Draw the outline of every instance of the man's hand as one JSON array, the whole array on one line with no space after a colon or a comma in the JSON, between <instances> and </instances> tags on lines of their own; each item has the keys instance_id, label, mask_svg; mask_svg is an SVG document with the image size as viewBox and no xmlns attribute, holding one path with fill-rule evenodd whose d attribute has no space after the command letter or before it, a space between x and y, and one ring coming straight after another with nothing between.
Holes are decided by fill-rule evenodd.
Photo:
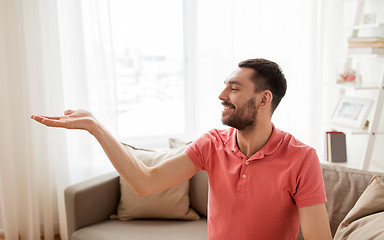
<instances>
[{"instance_id":1,"label":"man's hand","mask_svg":"<svg viewBox=\"0 0 384 240\"><path fill-rule=\"evenodd\" d=\"M87 131L91 133L95 130L97 126L97 122L93 115L89 112L84 110L67 110L64 112L64 116L53 117L38 115L32 115L31 118L40 123L45 125L49 127L56 127L70 129L82 129Z\"/></svg>"}]
</instances>

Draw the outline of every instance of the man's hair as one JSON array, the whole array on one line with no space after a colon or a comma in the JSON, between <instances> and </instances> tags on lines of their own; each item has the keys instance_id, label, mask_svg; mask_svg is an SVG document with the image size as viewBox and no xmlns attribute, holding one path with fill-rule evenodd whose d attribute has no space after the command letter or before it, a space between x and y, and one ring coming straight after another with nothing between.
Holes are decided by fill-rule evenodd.
<instances>
[{"instance_id":1,"label":"man's hair","mask_svg":"<svg viewBox=\"0 0 384 240\"><path fill-rule=\"evenodd\" d=\"M266 90L270 90L273 96L272 105L272 111L273 113L286 93L287 85L285 77L279 65L274 62L264 59L249 59L241 62L237 65L241 68L249 68L254 70L255 72L251 79L254 83L255 87L255 92L258 92Z\"/></svg>"}]
</instances>

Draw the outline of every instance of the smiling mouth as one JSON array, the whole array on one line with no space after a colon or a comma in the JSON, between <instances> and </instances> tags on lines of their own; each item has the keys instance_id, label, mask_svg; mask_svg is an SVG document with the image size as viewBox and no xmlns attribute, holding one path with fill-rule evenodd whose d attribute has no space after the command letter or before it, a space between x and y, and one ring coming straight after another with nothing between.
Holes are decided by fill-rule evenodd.
<instances>
[{"instance_id":1,"label":"smiling mouth","mask_svg":"<svg viewBox=\"0 0 384 240\"><path fill-rule=\"evenodd\" d=\"M223 113L225 113L235 109L235 106L231 104L227 103L222 103L223 107L224 105Z\"/></svg>"}]
</instances>

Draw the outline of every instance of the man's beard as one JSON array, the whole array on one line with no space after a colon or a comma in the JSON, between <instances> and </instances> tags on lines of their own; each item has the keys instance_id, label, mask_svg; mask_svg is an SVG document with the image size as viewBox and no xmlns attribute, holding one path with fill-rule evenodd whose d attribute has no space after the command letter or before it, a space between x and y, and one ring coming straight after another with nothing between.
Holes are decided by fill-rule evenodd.
<instances>
[{"instance_id":1,"label":"man's beard","mask_svg":"<svg viewBox=\"0 0 384 240\"><path fill-rule=\"evenodd\" d=\"M239 107L234 109L233 113L232 113L228 116L226 118L222 117L222 123L231 127L233 127L239 130L243 130L252 128L255 126L256 122L257 109L256 107L255 100L256 99L252 98L247 102ZM222 104L225 106L230 106L234 107L233 105L229 103L224 101Z\"/></svg>"}]
</instances>

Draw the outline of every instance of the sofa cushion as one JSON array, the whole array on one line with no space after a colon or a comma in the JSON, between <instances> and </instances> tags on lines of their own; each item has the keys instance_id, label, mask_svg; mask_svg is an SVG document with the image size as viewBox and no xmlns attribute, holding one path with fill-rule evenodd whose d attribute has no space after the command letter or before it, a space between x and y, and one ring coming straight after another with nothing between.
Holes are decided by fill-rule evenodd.
<instances>
[{"instance_id":1,"label":"sofa cushion","mask_svg":"<svg viewBox=\"0 0 384 240\"><path fill-rule=\"evenodd\" d=\"M375 176L370 184L358 200L355 205L340 225L337 231L334 240L340 240L344 239L355 240L368 239L373 240L378 239L384 239L384 182L379 176Z\"/></svg>"},{"instance_id":2,"label":"sofa cushion","mask_svg":"<svg viewBox=\"0 0 384 240\"><path fill-rule=\"evenodd\" d=\"M361 195L367 187L370 181L374 175L383 175L383 173L376 173L355 169L353 169L333 164L321 163L326 193L328 201L327 200L326 205L329 217L332 235L334 236L338 226L352 208Z\"/></svg>"},{"instance_id":3,"label":"sofa cushion","mask_svg":"<svg viewBox=\"0 0 384 240\"><path fill-rule=\"evenodd\" d=\"M112 215L111 219L128 220L146 218L180 219L191 220L195 220L199 219L199 215L194 210L190 208L189 193L189 180L183 183L167 189L160 192L145 196L137 196L133 190L124 179L120 176L120 182L121 196L117 211L117 215ZM123 144L127 150L133 153L141 161L148 166L154 166L166 160L183 152L185 147L182 147L175 149L160 151L152 151L139 149Z\"/></svg>"},{"instance_id":4,"label":"sofa cushion","mask_svg":"<svg viewBox=\"0 0 384 240\"><path fill-rule=\"evenodd\" d=\"M166 220L146 220L124 221L109 220L83 228L75 232L72 236L72 240L118 240L122 239L127 240L136 240L140 239L147 240L197 240L195 239L202 240L207 239L207 223L206 218L201 218L200 220L194 221Z\"/></svg>"},{"instance_id":5,"label":"sofa cushion","mask_svg":"<svg viewBox=\"0 0 384 240\"><path fill-rule=\"evenodd\" d=\"M199 170L191 179L190 184L190 194L189 192L190 200L190 204L193 209L201 215L205 216L206 217L207 216L208 196L208 176L207 172Z\"/></svg>"},{"instance_id":6,"label":"sofa cushion","mask_svg":"<svg viewBox=\"0 0 384 240\"><path fill-rule=\"evenodd\" d=\"M190 185L190 190L189 194L190 200L190 204L193 209L201 215L207 217L208 195L208 176L206 172L200 170L191 178ZM180 139L176 138L169 138L169 147L172 149L179 148L184 146L185 147L192 142L186 142Z\"/></svg>"}]
</instances>

